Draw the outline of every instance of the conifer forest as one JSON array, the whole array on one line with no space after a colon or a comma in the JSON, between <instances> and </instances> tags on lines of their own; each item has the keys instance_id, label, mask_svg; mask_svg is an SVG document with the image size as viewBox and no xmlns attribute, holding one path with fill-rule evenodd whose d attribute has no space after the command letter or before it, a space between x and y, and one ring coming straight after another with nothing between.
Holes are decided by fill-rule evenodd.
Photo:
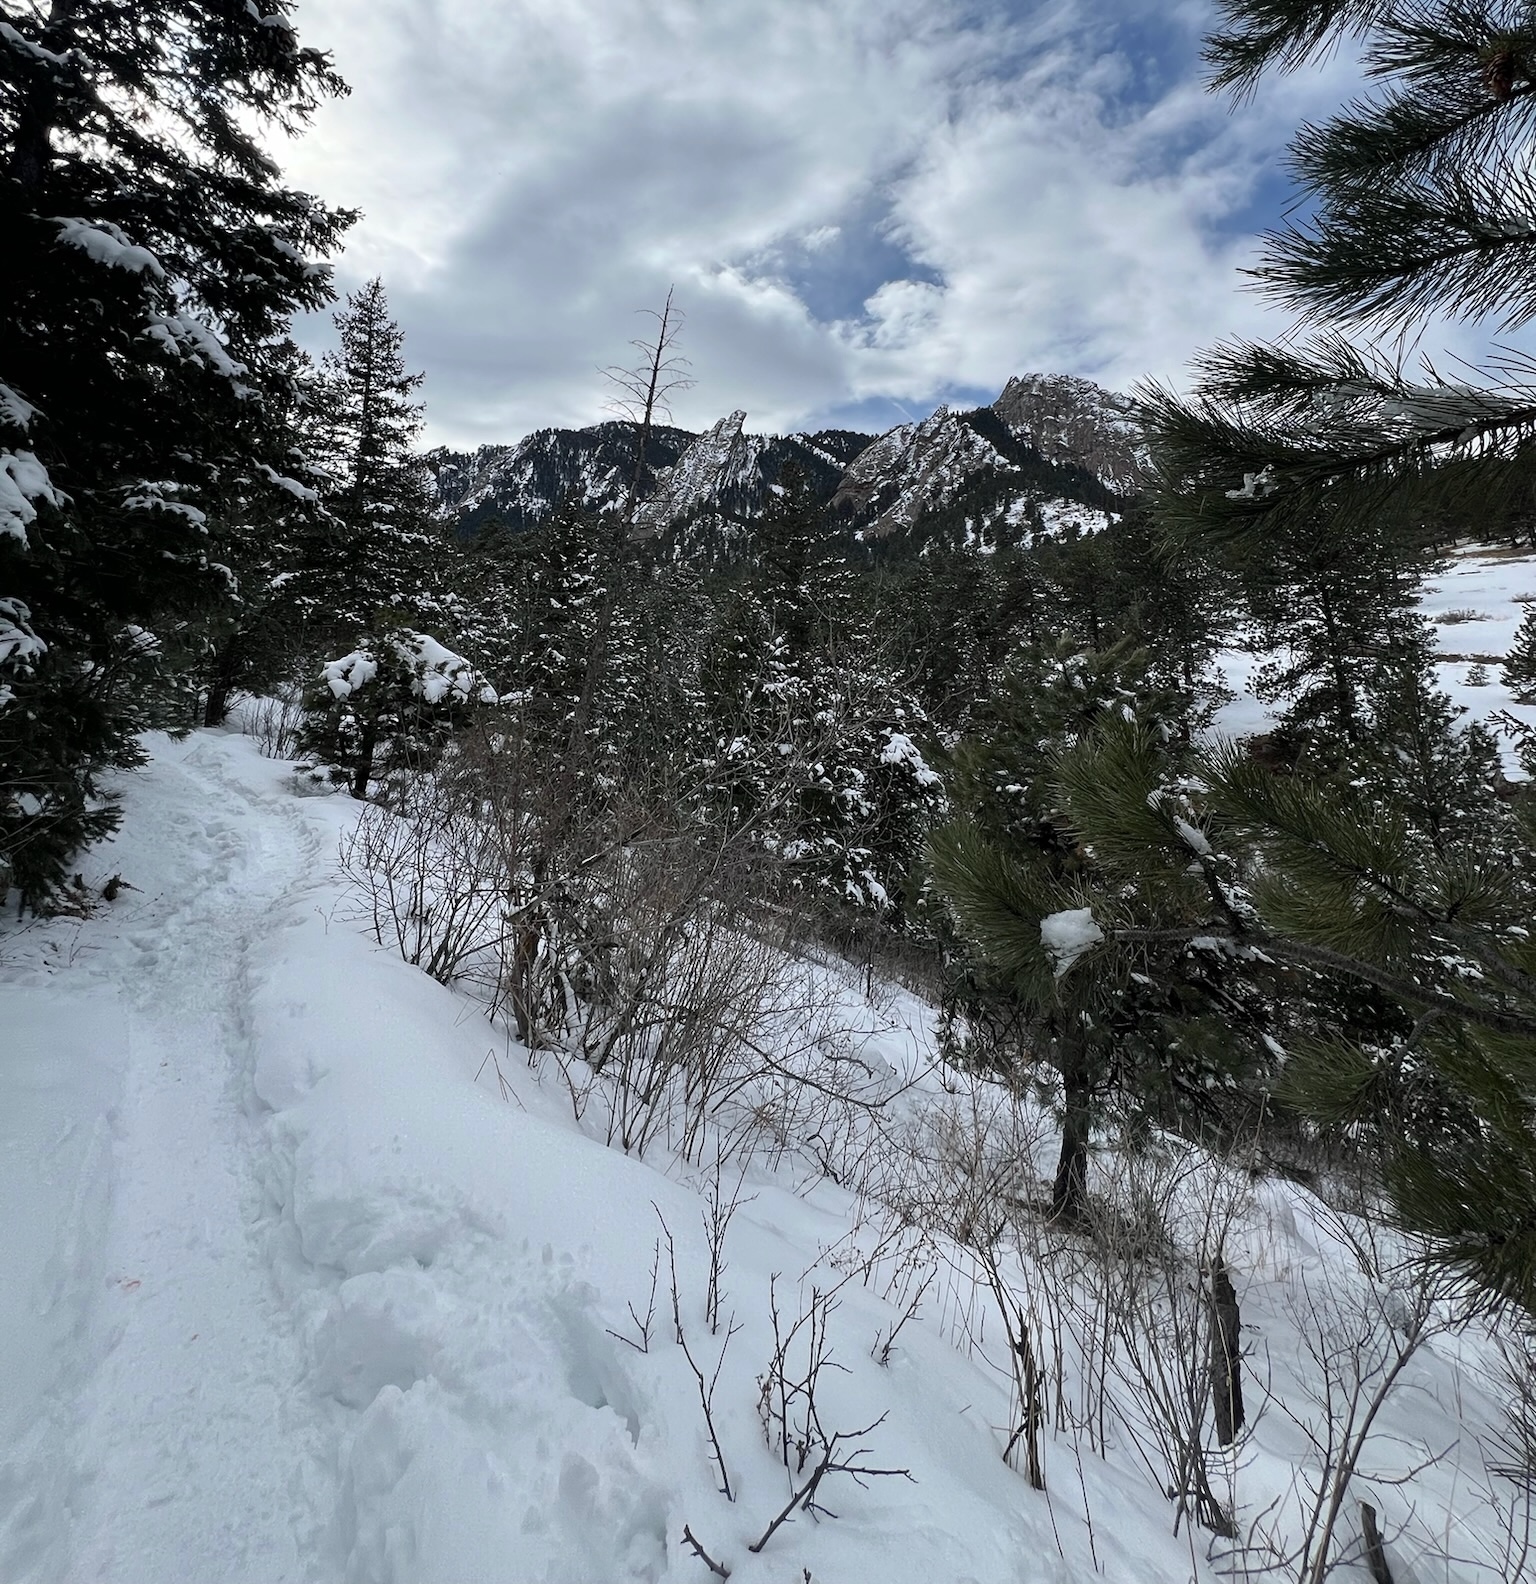
<instances>
[{"instance_id":1,"label":"conifer forest","mask_svg":"<svg viewBox=\"0 0 1536 1584\"><path fill-rule=\"evenodd\" d=\"M0 8L0 1287L0 1580L372 1584L1215 1582L1486 1584L1536 1577L1536 319L1536 5L1526 0L1202 0L1195 86L1241 136L1308 94L1283 131L1286 203L1232 276L1277 332L1188 339L1181 365L1108 389L1080 371L1003 373L991 401L928 402L893 428L825 404L825 426L764 433L719 390L702 276L621 303L635 334L588 372L585 423L563 408L492 443L437 421L419 275L390 263L339 186L319 198L284 169L357 80L312 0L4 0ZM843 16L840 0L785 0L793 15ZM687 34L684 2L639 11ZM386 10L427 30L443 7Z\"/></svg>"}]
</instances>

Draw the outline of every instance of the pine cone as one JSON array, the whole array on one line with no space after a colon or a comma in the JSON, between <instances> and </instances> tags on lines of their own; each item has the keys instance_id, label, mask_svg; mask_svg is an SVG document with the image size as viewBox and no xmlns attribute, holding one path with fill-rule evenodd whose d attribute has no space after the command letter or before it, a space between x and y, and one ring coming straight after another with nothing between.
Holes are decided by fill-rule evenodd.
<instances>
[{"instance_id":1,"label":"pine cone","mask_svg":"<svg viewBox=\"0 0 1536 1584\"><path fill-rule=\"evenodd\" d=\"M1483 81L1490 95L1498 102L1505 102L1512 96L1517 80L1526 75L1524 65L1518 53L1507 45L1491 45L1480 55Z\"/></svg>"}]
</instances>

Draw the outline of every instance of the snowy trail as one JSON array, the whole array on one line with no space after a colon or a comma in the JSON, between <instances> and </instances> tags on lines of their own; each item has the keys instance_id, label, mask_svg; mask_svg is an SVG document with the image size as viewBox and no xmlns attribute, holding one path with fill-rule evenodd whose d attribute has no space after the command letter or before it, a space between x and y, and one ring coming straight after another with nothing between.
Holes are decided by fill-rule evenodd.
<instances>
[{"instance_id":1,"label":"snowy trail","mask_svg":"<svg viewBox=\"0 0 1536 1584\"><path fill-rule=\"evenodd\" d=\"M278 808L257 810L220 775L217 740L200 739L171 771L169 795L152 806L160 828L140 829L133 838L174 859L149 916L124 936L123 988L129 1007L129 1064L121 1114L114 1212L107 1244L107 1319L116 1339L84 1401L80 1438L81 1499L72 1548L80 1575L123 1580L228 1577L295 1579L307 1537L299 1533L324 1449L290 1410L304 1360L287 1311L275 1290L259 1217L262 1128L250 1111L249 960L253 944L280 926L313 870L318 842ZM228 1471L235 1461L247 1472L236 1490L229 1489Z\"/></svg>"},{"instance_id":2,"label":"snowy trail","mask_svg":"<svg viewBox=\"0 0 1536 1584\"><path fill-rule=\"evenodd\" d=\"M279 804L262 807L230 786L218 738L197 738L157 756L154 797L135 799L133 823L109 859L131 873L134 890L113 936L93 944L77 968L114 999L126 1060L113 1117L109 1202L86 1292L96 1367L63 1415L64 1431L37 1452L69 1512L55 1517L45 1543L13 1557L46 1577L137 1579L298 1578L327 1458L317 1429L292 1411L304 1357L287 1308L276 1292L260 1214L263 1129L251 1106L250 953L291 915L315 866L319 839ZM82 1180L99 1199L103 1166L98 1160Z\"/></svg>"},{"instance_id":3,"label":"snowy trail","mask_svg":"<svg viewBox=\"0 0 1536 1584\"><path fill-rule=\"evenodd\" d=\"M32 1018L42 1095L26 1131L0 1128L0 1185L40 1210L36 1239L5 1238L10 1267L26 1266L13 1294L23 1390L7 1394L8 1421L26 1433L0 1453L0 1578L5 1584L441 1580L493 1576L570 1581L660 1577L665 1568L666 1507L634 1456L641 1418L570 1254L528 1247L528 1231L567 1232L565 1151L606 1164L607 1151L549 1128L510 1155L505 1107L472 1087L483 1034L461 1032L454 998L341 923L333 926L335 838L356 814L350 800L300 802L283 787L284 771L239 737L203 733L181 744L156 739L154 763L126 781L126 828L85 871L92 890L120 871L134 888L83 925L57 921L13 938L0 980L0 1026L22 1033ZM59 1182L42 1200L25 1179L45 1159ZM16 1048L1 1075L15 1091L28 1053ZM649 1226L649 1194L634 1197L634 1221ZM93 1062L101 1081L81 1087L80 1071ZM78 1250L62 1270L54 1244Z\"/></svg>"}]
</instances>

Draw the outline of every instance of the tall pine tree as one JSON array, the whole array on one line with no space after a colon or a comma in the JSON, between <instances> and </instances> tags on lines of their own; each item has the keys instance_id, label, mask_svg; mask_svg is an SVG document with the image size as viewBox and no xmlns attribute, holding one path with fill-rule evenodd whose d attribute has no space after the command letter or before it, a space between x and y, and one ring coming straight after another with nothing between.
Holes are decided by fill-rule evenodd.
<instances>
[{"instance_id":1,"label":"tall pine tree","mask_svg":"<svg viewBox=\"0 0 1536 1584\"><path fill-rule=\"evenodd\" d=\"M1366 339L1440 314L1511 329L1536 315L1536 237L1530 225L1528 110L1536 83L1536 7L1438 0L1402 7L1334 0L1220 0L1225 28L1207 44L1217 86L1245 93L1267 72L1297 69L1348 40L1377 90L1295 137L1291 160L1311 213L1270 238L1258 281L1315 333L1307 343L1220 346L1202 358L1194 396L1150 390L1164 521L1176 532L1225 554L1260 556L1277 535L1325 531L1357 569L1383 533L1407 551L1431 538L1518 525L1536 483L1536 389L1497 358L1489 376L1452 380L1392 363ZM1507 803L1494 796L1491 744L1476 732L1461 733L1428 682L1421 640L1395 635L1372 668L1370 711L1331 779L1280 775L1236 750L1214 755L1201 772L1209 809L1248 876L1242 904L1215 934L1237 956L1254 952L1295 969L1291 995L1320 1009L1330 988L1353 983L1380 998L1376 1028L1318 1026L1292 1053L1285 1084L1292 1100L1319 1120L1372 1130L1400 1216L1497 1298L1536 1308L1536 954L1531 934L1536 813L1528 791Z\"/></svg>"},{"instance_id":2,"label":"tall pine tree","mask_svg":"<svg viewBox=\"0 0 1536 1584\"><path fill-rule=\"evenodd\" d=\"M282 349L289 316L328 299L327 255L350 218L284 186L259 134L300 129L321 100L343 91L325 56L298 44L289 0L242 6L223 0L56 0L48 7L7 8L0 38L0 316L0 605L10 637L0 637L0 887L14 886L35 906L61 881L75 848L112 827L116 816L98 797L101 770L135 758L134 733L159 717L185 626L226 605L233 585L219 539L220 525L285 488L281 408L290 380Z\"/></svg>"},{"instance_id":3,"label":"tall pine tree","mask_svg":"<svg viewBox=\"0 0 1536 1584\"><path fill-rule=\"evenodd\" d=\"M424 376L406 370L401 329L391 317L382 280L375 278L350 295L335 316L339 345L321 360L314 407L309 419L312 447L325 480L323 499L335 527L329 544L322 545L314 579L323 607L317 618L343 646L359 641L382 624L408 619L423 626L440 625L445 616L446 561L455 553L450 537L432 522L430 479L414 447L424 423L423 406L414 398Z\"/></svg>"}]
</instances>

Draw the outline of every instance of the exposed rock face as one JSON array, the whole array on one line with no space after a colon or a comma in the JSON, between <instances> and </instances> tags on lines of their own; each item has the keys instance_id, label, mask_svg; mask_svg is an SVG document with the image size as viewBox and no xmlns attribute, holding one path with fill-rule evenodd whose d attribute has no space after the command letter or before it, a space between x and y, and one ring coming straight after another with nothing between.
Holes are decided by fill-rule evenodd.
<instances>
[{"instance_id":1,"label":"exposed rock face","mask_svg":"<svg viewBox=\"0 0 1536 1584\"><path fill-rule=\"evenodd\" d=\"M750 488L763 443L751 444L743 434L746 412L737 410L690 443L673 467L656 474L655 493L642 503L636 521L642 532L655 535L710 508L736 489Z\"/></svg>"},{"instance_id":2,"label":"exposed rock face","mask_svg":"<svg viewBox=\"0 0 1536 1584\"><path fill-rule=\"evenodd\" d=\"M1086 532L1101 526L1119 502L1113 492L1066 454L1050 461L987 408L957 414L942 406L929 419L892 430L863 452L845 474L834 497L834 505L851 514L865 541L906 540L916 543L936 538L952 544L989 548L1063 530L1069 522Z\"/></svg>"},{"instance_id":3,"label":"exposed rock face","mask_svg":"<svg viewBox=\"0 0 1536 1584\"><path fill-rule=\"evenodd\" d=\"M668 532L697 529L718 548L739 533L743 524L759 514L787 464L798 466L818 498L829 498L849 464L870 442L871 436L836 430L782 437L746 434L744 413L737 411L700 436L669 427L654 430L641 483L637 533L650 540ZM435 483L439 515L468 533L491 523L515 532L535 525L566 501L597 510L619 506L627 494L634 467L633 430L628 424L610 423L579 430L542 430L513 446L483 446L473 454L437 449L424 458Z\"/></svg>"},{"instance_id":4,"label":"exposed rock face","mask_svg":"<svg viewBox=\"0 0 1536 1584\"><path fill-rule=\"evenodd\" d=\"M1117 494L1130 495L1146 483L1148 454L1130 399L1078 377L1035 373L1011 378L992 408L1015 435L1025 440L1050 462L1072 462L1085 467Z\"/></svg>"},{"instance_id":5,"label":"exposed rock face","mask_svg":"<svg viewBox=\"0 0 1536 1584\"><path fill-rule=\"evenodd\" d=\"M428 453L425 461L435 480L439 514L468 533L490 522L515 532L542 522L558 505L571 501L596 509L624 501L634 467L633 434L628 424L608 422L576 430L548 429L538 431L512 446L486 445L471 454L440 449ZM656 472L672 468L695 437L683 430L661 427L652 432L648 455L647 484Z\"/></svg>"},{"instance_id":6,"label":"exposed rock face","mask_svg":"<svg viewBox=\"0 0 1536 1584\"><path fill-rule=\"evenodd\" d=\"M941 405L928 419L890 431L861 455L843 477L833 503L851 508L864 523L864 537L877 539L914 528L926 513L951 505L966 482L982 471L1010 471L1013 464L970 424Z\"/></svg>"},{"instance_id":7,"label":"exposed rock face","mask_svg":"<svg viewBox=\"0 0 1536 1584\"><path fill-rule=\"evenodd\" d=\"M641 483L636 536L649 542L671 536L676 553L710 559L727 556L773 493L785 468L794 464L839 518L864 541L920 546L931 539L987 547L1070 530L1094 531L1144 479L1145 455L1130 401L1077 377L1030 374L1011 380L993 406L957 413L943 406L922 422L905 424L877 437L836 430L780 437L747 434L745 412L735 411L700 436L669 427L653 431ZM634 472L633 429L623 423L605 423L578 430L541 430L514 446L486 446L472 454L441 450L428 454L442 516L467 532L489 523L512 531L534 526L564 501L599 510L622 503Z\"/></svg>"}]
</instances>

